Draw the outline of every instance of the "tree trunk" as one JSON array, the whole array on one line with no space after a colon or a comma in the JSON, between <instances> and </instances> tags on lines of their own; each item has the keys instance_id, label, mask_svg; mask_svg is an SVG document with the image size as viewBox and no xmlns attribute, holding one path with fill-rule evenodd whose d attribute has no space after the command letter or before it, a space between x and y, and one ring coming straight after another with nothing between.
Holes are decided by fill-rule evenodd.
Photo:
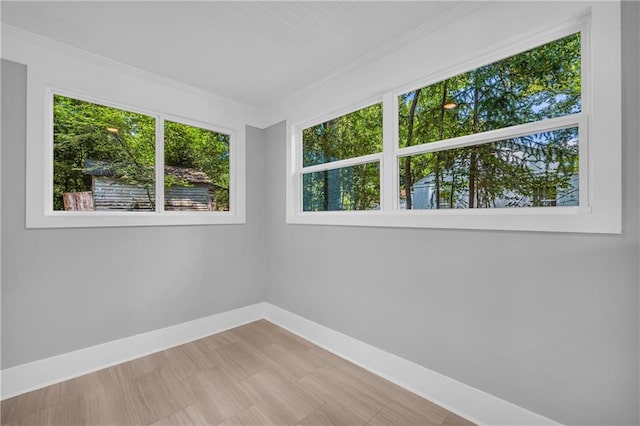
<instances>
[{"instance_id":1,"label":"tree trunk","mask_svg":"<svg viewBox=\"0 0 640 426\"><path fill-rule=\"evenodd\" d=\"M407 156L405 159L404 180L405 184L406 200L406 210L412 209L412 202L411 189L413 184L412 180L411 165L411 157ZM412 146L413 134L415 117L415 113L421 91L421 89L419 89L414 92L414 97L410 109L408 120L407 147Z\"/></svg>"},{"instance_id":2,"label":"tree trunk","mask_svg":"<svg viewBox=\"0 0 640 426\"><path fill-rule=\"evenodd\" d=\"M333 124L333 120L321 124L323 130L322 132L321 147L324 161L329 161L331 156L331 142L328 134ZM322 203L323 207L323 211L329 211L329 173L327 169L323 173L323 201Z\"/></svg>"},{"instance_id":3,"label":"tree trunk","mask_svg":"<svg viewBox=\"0 0 640 426\"><path fill-rule=\"evenodd\" d=\"M471 150L470 161L469 180L468 208L474 208L475 206L476 187L475 183L477 172L477 152L476 147L472 147ZM474 134L478 132L478 125L479 121L478 117L479 107L479 96L478 77L476 72L474 78L474 96L473 115L472 130Z\"/></svg>"},{"instance_id":4,"label":"tree trunk","mask_svg":"<svg viewBox=\"0 0 640 426\"><path fill-rule=\"evenodd\" d=\"M435 183L436 209L441 209L440 192L440 153L436 151L435 156L435 167L434 165ZM439 136L439 140L443 140L444 134L444 123L445 111L444 106L446 102L447 96L447 88L448 82L446 79L443 83L442 97L440 107L440 111L439 130L438 134Z\"/></svg>"},{"instance_id":5,"label":"tree trunk","mask_svg":"<svg viewBox=\"0 0 640 426\"><path fill-rule=\"evenodd\" d=\"M329 175L328 170L324 170L326 171L323 171L323 195L324 193L323 202L323 211L328 211L329 207Z\"/></svg>"},{"instance_id":6,"label":"tree trunk","mask_svg":"<svg viewBox=\"0 0 640 426\"><path fill-rule=\"evenodd\" d=\"M449 208L454 208L455 187L455 177L456 179L455 173L453 167L452 168L452 173L451 180L452 178L451 185L450 197L449 204Z\"/></svg>"}]
</instances>

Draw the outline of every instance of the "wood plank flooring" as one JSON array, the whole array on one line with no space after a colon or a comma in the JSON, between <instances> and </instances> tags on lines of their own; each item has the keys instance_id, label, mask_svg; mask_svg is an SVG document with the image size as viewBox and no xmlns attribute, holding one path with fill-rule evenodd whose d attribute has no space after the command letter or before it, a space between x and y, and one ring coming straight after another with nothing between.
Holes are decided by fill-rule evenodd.
<instances>
[{"instance_id":1,"label":"wood plank flooring","mask_svg":"<svg viewBox=\"0 0 640 426\"><path fill-rule=\"evenodd\" d=\"M386 425L467 426L472 423L353 364L265 320L261 320L243 326L3 401L0 405L2 426L75 425L144 426L213 425Z\"/></svg>"}]
</instances>

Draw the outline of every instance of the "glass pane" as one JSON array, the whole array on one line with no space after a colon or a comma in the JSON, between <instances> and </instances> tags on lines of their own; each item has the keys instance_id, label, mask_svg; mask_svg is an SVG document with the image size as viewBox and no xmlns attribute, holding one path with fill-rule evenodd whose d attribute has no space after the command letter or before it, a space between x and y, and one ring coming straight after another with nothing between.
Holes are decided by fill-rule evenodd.
<instances>
[{"instance_id":1,"label":"glass pane","mask_svg":"<svg viewBox=\"0 0 640 426\"><path fill-rule=\"evenodd\" d=\"M579 202L579 160L578 127L541 133L474 146L399 158L400 174L400 209L491 208L577 206Z\"/></svg>"},{"instance_id":2,"label":"glass pane","mask_svg":"<svg viewBox=\"0 0 640 426\"><path fill-rule=\"evenodd\" d=\"M417 145L576 113L581 112L581 57L580 32L525 52L453 77L441 82L399 96L399 139L401 147Z\"/></svg>"},{"instance_id":3,"label":"glass pane","mask_svg":"<svg viewBox=\"0 0 640 426\"><path fill-rule=\"evenodd\" d=\"M303 174L303 211L333 211L356 210L376 210L380 208L380 172L379 163L375 162L330 170Z\"/></svg>"},{"instance_id":4,"label":"glass pane","mask_svg":"<svg viewBox=\"0 0 640 426\"><path fill-rule=\"evenodd\" d=\"M303 166L310 166L382 152L382 104L376 104L303 130L302 134L303 140Z\"/></svg>"},{"instance_id":5,"label":"glass pane","mask_svg":"<svg viewBox=\"0 0 640 426\"><path fill-rule=\"evenodd\" d=\"M53 103L53 134L54 175L53 180L53 210L104 210L149 211L155 209L155 119L145 115L54 94Z\"/></svg>"},{"instance_id":6,"label":"glass pane","mask_svg":"<svg viewBox=\"0 0 640 426\"><path fill-rule=\"evenodd\" d=\"M206 129L169 121L165 121L164 145L165 165L165 211L229 211L229 181L230 169L229 146L229 135Z\"/></svg>"}]
</instances>

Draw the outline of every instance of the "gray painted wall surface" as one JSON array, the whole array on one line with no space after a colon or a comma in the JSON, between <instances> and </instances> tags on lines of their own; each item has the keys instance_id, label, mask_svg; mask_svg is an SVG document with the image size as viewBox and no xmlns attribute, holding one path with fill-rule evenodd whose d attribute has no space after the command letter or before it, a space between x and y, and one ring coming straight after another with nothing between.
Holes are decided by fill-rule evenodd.
<instances>
[{"instance_id":1,"label":"gray painted wall surface","mask_svg":"<svg viewBox=\"0 0 640 426\"><path fill-rule=\"evenodd\" d=\"M638 204L639 178L638 119L640 115L638 81L638 4L625 4L623 11L624 52L623 185L623 235L606 235L348 227L285 225L285 125L281 123L266 130L267 158L268 242L267 261L268 301L278 306L566 424L636 424L638 420L638 325Z\"/></svg>"},{"instance_id":2,"label":"gray painted wall surface","mask_svg":"<svg viewBox=\"0 0 640 426\"><path fill-rule=\"evenodd\" d=\"M2 369L9 367L222 312L265 300L265 254L263 205L265 195L260 187L264 173L262 130L247 128L247 225L25 230L25 111L26 67L3 60L2 67Z\"/></svg>"}]
</instances>

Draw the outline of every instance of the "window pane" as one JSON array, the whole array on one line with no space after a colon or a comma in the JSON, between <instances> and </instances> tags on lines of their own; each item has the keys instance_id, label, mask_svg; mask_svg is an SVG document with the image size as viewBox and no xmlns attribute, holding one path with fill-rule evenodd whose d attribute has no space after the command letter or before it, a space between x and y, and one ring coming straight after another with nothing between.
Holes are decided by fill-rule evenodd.
<instances>
[{"instance_id":1,"label":"window pane","mask_svg":"<svg viewBox=\"0 0 640 426\"><path fill-rule=\"evenodd\" d=\"M380 208L380 170L378 162L304 174L303 177L303 211L311 211L368 210L376 210Z\"/></svg>"},{"instance_id":2,"label":"window pane","mask_svg":"<svg viewBox=\"0 0 640 426\"><path fill-rule=\"evenodd\" d=\"M303 130L302 134L303 142L303 166L310 166L382 152L382 104L376 104Z\"/></svg>"},{"instance_id":3,"label":"window pane","mask_svg":"<svg viewBox=\"0 0 640 426\"><path fill-rule=\"evenodd\" d=\"M400 158L400 209L489 208L575 206L579 205L579 160L578 127L541 133L469 147L447 150Z\"/></svg>"},{"instance_id":4,"label":"window pane","mask_svg":"<svg viewBox=\"0 0 640 426\"><path fill-rule=\"evenodd\" d=\"M399 96L399 139L401 147L417 145L576 113L581 112L581 59L580 32L525 52L453 77L441 82Z\"/></svg>"},{"instance_id":5,"label":"window pane","mask_svg":"<svg viewBox=\"0 0 640 426\"><path fill-rule=\"evenodd\" d=\"M108 210L147 211L155 209L155 174L154 170L155 152L155 119L145 115L54 94L53 134L54 175L53 180L53 210Z\"/></svg>"},{"instance_id":6,"label":"window pane","mask_svg":"<svg viewBox=\"0 0 640 426\"><path fill-rule=\"evenodd\" d=\"M229 135L206 129L169 121L165 121L164 145L165 163L165 211L229 211L229 183L230 169L229 146Z\"/></svg>"}]
</instances>

